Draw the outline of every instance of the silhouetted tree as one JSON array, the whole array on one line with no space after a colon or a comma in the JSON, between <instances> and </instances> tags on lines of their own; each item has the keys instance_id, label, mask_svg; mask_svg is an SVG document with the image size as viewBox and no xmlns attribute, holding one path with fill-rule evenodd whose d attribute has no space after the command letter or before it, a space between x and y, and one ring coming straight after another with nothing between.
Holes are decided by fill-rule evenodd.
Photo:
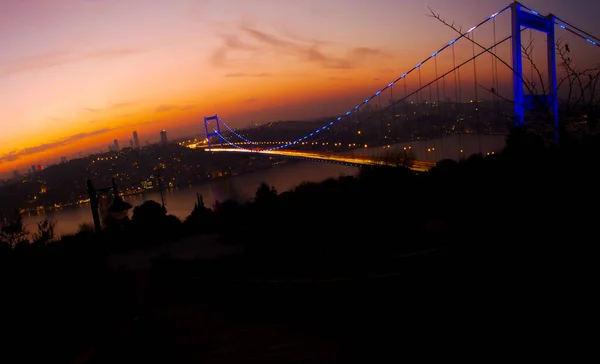
<instances>
[{"instance_id":1,"label":"silhouetted tree","mask_svg":"<svg viewBox=\"0 0 600 364\"><path fill-rule=\"evenodd\" d=\"M215 226L215 219L213 211L205 206L202 196L197 194L197 200L195 204L194 208L190 214L184 221L184 225L187 231L191 233L204 233L214 231Z\"/></svg>"},{"instance_id":2,"label":"silhouetted tree","mask_svg":"<svg viewBox=\"0 0 600 364\"><path fill-rule=\"evenodd\" d=\"M118 240L126 238L123 234L126 228L129 224L131 222L129 217L118 218L108 213L103 216L102 220L102 224L103 230L111 240Z\"/></svg>"},{"instance_id":3,"label":"silhouetted tree","mask_svg":"<svg viewBox=\"0 0 600 364\"><path fill-rule=\"evenodd\" d=\"M163 221L167 214L166 208L162 206L157 202L152 200L148 200L137 206L133 210L132 221L138 225L149 227L155 224L159 223Z\"/></svg>"},{"instance_id":4,"label":"silhouetted tree","mask_svg":"<svg viewBox=\"0 0 600 364\"><path fill-rule=\"evenodd\" d=\"M51 242L55 239L55 234L54 230L55 226L55 222L52 222L47 219L45 219L37 223L37 231L33 235L33 244L45 245Z\"/></svg>"},{"instance_id":5,"label":"silhouetted tree","mask_svg":"<svg viewBox=\"0 0 600 364\"><path fill-rule=\"evenodd\" d=\"M563 78L559 80L559 85L566 89L566 97L564 101L561 105L561 116L564 120L565 127L572 133L578 134L582 132L586 134L590 133L594 134L598 132L597 128L600 121L600 64L593 67L583 69L577 66L575 61L570 56L571 49L562 40L558 40L556 46L561 61L560 66L564 72ZM576 126L584 124L586 128L579 128Z\"/></svg>"},{"instance_id":6,"label":"silhouetted tree","mask_svg":"<svg viewBox=\"0 0 600 364\"><path fill-rule=\"evenodd\" d=\"M538 138L542 138L547 145L552 145L555 141L555 133L558 133L560 142L574 138L579 138L597 134L600 120L600 65L583 69L578 67L570 56L571 48L560 39L556 39L555 47L561 61L559 65L565 73L558 75L558 91L555 96L546 83L547 75L539 69L534 61L532 41L527 45L522 45L522 53L535 73L530 80L522 73L517 73L515 69L495 53L489 50L486 51L520 78L522 83L528 94L540 97L534 97L535 103L530 108L531 115L522 127L529 133L535 134ZM558 126L555 125L553 115L546 102L546 94L555 97L560 106L560 112ZM430 9L430 15L457 33L462 34L462 30L451 23L446 21ZM515 102L497 94L494 88L479 86L494 95L510 102ZM464 38L481 49L486 49L471 37ZM559 98L561 94L565 95L564 99Z\"/></svg>"},{"instance_id":7,"label":"silhouetted tree","mask_svg":"<svg viewBox=\"0 0 600 364\"><path fill-rule=\"evenodd\" d=\"M3 217L5 218L0 223L0 244L6 245L13 248L18 244L25 243L29 243L27 236L28 234L25 228L24 229L22 218L17 210L13 215Z\"/></svg>"},{"instance_id":8,"label":"silhouetted tree","mask_svg":"<svg viewBox=\"0 0 600 364\"><path fill-rule=\"evenodd\" d=\"M216 217L218 233L228 242L236 242L235 240L239 238L242 234L244 221L243 222L244 215L244 211L243 207L237 200L229 199L222 202L215 202L214 211Z\"/></svg>"},{"instance_id":9,"label":"silhouetted tree","mask_svg":"<svg viewBox=\"0 0 600 364\"><path fill-rule=\"evenodd\" d=\"M149 200L134 208L129 229L129 238L137 241L141 246L153 243L158 243L176 239L182 236L183 231L181 220L175 216L167 213L167 210L162 205L155 201Z\"/></svg>"},{"instance_id":10,"label":"silhouetted tree","mask_svg":"<svg viewBox=\"0 0 600 364\"><path fill-rule=\"evenodd\" d=\"M276 199L277 195L277 191L274 187L270 186L263 181L258 188L255 194L255 203L262 205L269 205L273 203Z\"/></svg>"},{"instance_id":11,"label":"silhouetted tree","mask_svg":"<svg viewBox=\"0 0 600 364\"><path fill-rule=\"evenodd\" d=\"M92 224L88 223L81 223L78 228L77 233L88 234L94 233L95 231L94 227Z\"/></svg>"}]
</instances>

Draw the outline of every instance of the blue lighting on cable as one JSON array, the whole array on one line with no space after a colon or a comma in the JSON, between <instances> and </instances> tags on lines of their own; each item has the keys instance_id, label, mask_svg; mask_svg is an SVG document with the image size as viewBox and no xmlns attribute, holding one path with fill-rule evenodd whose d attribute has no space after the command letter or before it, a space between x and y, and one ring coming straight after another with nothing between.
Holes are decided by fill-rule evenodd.
<instances>
[{"instance_id":1,"label":"blue lighting on cable","mask_svg":"<svg viewBox=\"0 0 600 364\"><path fill-rule=\"evenodd\" d=\"M236 132L229 126L219 117L218 118L220 123L224 125L229 131L239 138L251 144L255 144L255 143L242 136Z\"/></svg>"},{"instance_id":2,"label":"blue lighting on cable","mask_svg":"<svg viewBox=\"0 0 600 364\"><path fill-rule=\"evenodd\" d=\"M241 147L235 143L234 143L230 141L215 129L213 128L214 133L227 143L239 149L245 150L249 150L246 148Z\"/></svg>"},{"instance_id":3,"label":"blue lighting on cable","mask_svg":"<svg viewBox=\"0 0 600 364\"><path fill-rule=\"evenodd\" d=\"M474 26L457 38L453 39L448 43L411 69L403 74L397 79L391 82L384 88L378 91L372 96L368 98L363 102L346 112L344 116L348 116L354 111L358 110L361 106L369 102L376 96L378 96L386 89L393 86L398 80L403 79L408 76L409 73L418 68L430 59L438 55L443 50L457 42L460 38L464 37L488 21L510 8L510 4L500 11L493 14L480 23ZM340 116L325 126L305 136L300 138L295 141L286 143L276 147L265 149L261 149L261 151L269 151L281 149L298 143L319 132L319 130L325 130L327 126L332 126L337 121L341 121L343 117ZM252 142L240 136L232 130L231 131L242 139L250 143ZM594 45L599 45L590 39L584 38ZM250 149L239 147L237 148L249 150ZM233 145L235 143L229 143Z\"/></svg>"},{"instance_id":4,"label":"blue lighting on cable","mask_svg":"<svg viewBox=\"0 0 600 364\"><path fill-rule=\"evenodd\" d=\"M555 22L559 27L568 31L578 36L587 42L595 46L596 46L600 47L600 44L592 39L580 34L580 32L570 28L563 24L556 22Z\"/></svg>"}]
</instances>

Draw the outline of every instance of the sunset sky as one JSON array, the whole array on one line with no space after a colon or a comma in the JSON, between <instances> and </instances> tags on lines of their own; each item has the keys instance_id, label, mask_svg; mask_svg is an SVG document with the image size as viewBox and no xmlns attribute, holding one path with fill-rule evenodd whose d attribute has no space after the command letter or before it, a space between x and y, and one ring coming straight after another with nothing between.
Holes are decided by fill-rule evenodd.
<instances>
[{"instance_id":1,"label":"sunset sky","mask_svg":"<svg viewBox=\"0 0 600 364\"><path fill-rule=\"evenodd\" d=\"M275 0L0 0L0 176L18 169L23 173L32 164L53 162L63 155L71 158L81 152L104 150L116 137L122 146L127 146L133 130L137 130L142 143L158 141L160 129L166 129L170 137L202 134L202 117L218 113L234 127L283 119L302 119L344 111L391 81L455 36L452 31L428 16L428 6L448 20L466 29L507 5L506 0ZM587 0L532 0L523 3L543 13L551 12L595 35L600 34L600 2ZM510 18L504 17L500 28L508 26ZM597 50L582 44L590 53Z\"/></svg>"}]
</instances>

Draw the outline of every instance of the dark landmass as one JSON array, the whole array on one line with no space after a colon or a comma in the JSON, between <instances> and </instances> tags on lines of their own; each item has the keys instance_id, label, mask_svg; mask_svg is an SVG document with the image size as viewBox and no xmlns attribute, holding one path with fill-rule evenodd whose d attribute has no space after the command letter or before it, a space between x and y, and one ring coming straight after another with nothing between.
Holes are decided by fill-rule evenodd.
<instances>
[{"instance_id":1,"label":"dark landmass","mask_svg":"<svg viewBox=\"0 0 600 364\"><path fill-rule=\"evenodd\" d=\"M214 153L191 149L175 144L164 146L155 145L139 149L125 148L119 151L72 160L52 166L44 170L24 176L22 180L0 187L0 214L10 214L17 210L24 212L40 209L49 210L85 202L89 197L86 188L86 179L91 179L97 188L111 187L113 177L123 194L141 193L148 188L157 188L159 175L163 188L186 186L261 169L284 160L276 156L252 155L240 153Z\"/></svg>"},{"instance_id":2,"label":"dark landmass","mask_svg":"<svg viewBox=\"0 0 600 364\"><path fill-rule=\"evenodd\" d=\"M537 137L517 132L510 135L505 151L492 156L473 156L465 161L441 161L428 173L416 173L403 167L363 169L361 175L299 185L295 190L280 194L266 184L259 188L253 201L242 203L230 200L207 209L200 199L191 215L182 222L151 200L135 208L130 220L105 220L101 234L86 229L55 242L45 226L28 241L18 228L18 217L3 226L0 236L0 273L3 278L2 304L4 348L2 354L10 363L35 361L109 363L155 360L174 363L207 362L383 363L434 359L484 360L490 358L577 358L591 342L576 326L588 320L593 290L596 215L591 208L600 202L596 190L600 178L593 167L600 156L598 137L548 147ZM231 249L215 259L193 259L197 255L177 256L177 243L189 239L202 249ZM120 268L110 263L124 256Z\"/></svg>"}]
</instances>

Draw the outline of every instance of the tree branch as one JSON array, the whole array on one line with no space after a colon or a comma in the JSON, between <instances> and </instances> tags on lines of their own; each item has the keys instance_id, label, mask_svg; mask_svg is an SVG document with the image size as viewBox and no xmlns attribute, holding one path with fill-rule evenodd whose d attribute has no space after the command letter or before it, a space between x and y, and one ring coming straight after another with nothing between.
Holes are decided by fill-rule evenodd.
<instances>
[{"instance_id":1,"label":"tree branch","mask_svg":"<svg viewBox=\"0 0 600 364\"><path fill-rule=\"evenodd\" d=\"M516 75L517 75L530 94L534 94L533 90L530 87L526 81L521 74L517 73L512 66L511 66L505 61L490 50L483 46L473 39L466 37L462 31L454 26L454 23L450 24L444 20L441 16L437 14L430 8L431 15L427 15L439 21L443 24L456 32L480 48L489 53L503 64L509 69Z\"/></svg>"}]
</instances>

